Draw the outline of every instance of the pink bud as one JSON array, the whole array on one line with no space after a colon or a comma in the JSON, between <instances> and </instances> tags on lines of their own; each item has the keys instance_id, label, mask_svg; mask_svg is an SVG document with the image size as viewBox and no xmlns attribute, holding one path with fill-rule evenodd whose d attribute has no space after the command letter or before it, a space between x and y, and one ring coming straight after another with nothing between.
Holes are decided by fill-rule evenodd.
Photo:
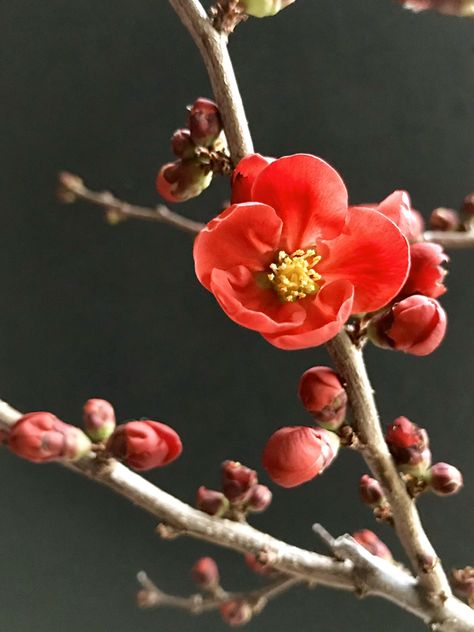
<instances>
[{"instance_id":1,"label":"pink bud","mask_svg":"<svg viewBox=\"0 0 474 632\"><path fill-rule=\"evenodd\" d=\"M267 564L260 562L258 558L254 555L249 553L245 553L244 557L246 565L254 572L260 575L269 577L274 576L279 574L278 570Z\"/></svg>"},{"instance_id":2,"label":"pink bud","mask_svg":"<svg viewBox=\"0 0 474 632\"><path fill-rule=\"evenodd\" d=\"M221 492L209 489L203 486L198 488L196 500L196 505L198 509L212 516L221 517L228 511L230 505L228 499Z\"/></svg>"},{"instance_id":3,"label":"pink bud","mask_svg":"<svg viewBox=\"0 0 474 632\"><path fill-rule=\"evenodd\" d=\"M449 260L449 259L441 246L433 243L420 242L411 245L410 250L411 262L409 274L406 282L401 292L401 296L408 296L414 294L419 294L433 298L437 298L446 292L446 287L442 284L447 272L440 266Z\"/></svg>"},{"instance_id":4,"label":"pink bud","mask_svg":"<svg viewBox=\"0 0 474 632\"><path fill-rule=\"evenodd\" d=\"M146 470L167 465L179 457L182 451L182 445L179 435L170 427L162 423L148 420L132 421L118 426L107 442L106 449L111 455L137 470Z\"/></svg>"},{"instance_id":5,"label":"pink bud","mask_svg":"<svg viewBox=\"0 0 474 632\"><path fill-rule=\"evenodd\" d=\"M385 502L385 497L379 482L375 479L367 475L363 475L360 480L359 486L359 490L361 501L371 507L376 507Z\"/></svg>"},{"instance_id":6,"label":"pink bud","mask_svg":"<svg viewBox=\"0 0 474 632\"><path fill-rule=\"evenodd\" d=\"M268 508L271 503L272 499L272 493L268 487L264 485L258 484L253 487L250 491L250 494L247 501L246 507L249 511L258 513L264 511Z\"/></svg>"},{"instance_id":7,"label":"pink bud","mask_svg":"<svg viewBox=\"0 0 474 632\"><path fill-rule=\"evenodd\" d=\"M227 498L232 502L238 502L246 499L249 491L253 486L257 484L257 475L255 471L235 461L226 460L222 463L221 470L221 476L222 490Z\"/></svg>"},{"instance_id":8,"label":"pink bud","mask_svg":"<svg viewBox=\"0 0 474 632\"><path fill-rule=\"evenodd\" d=\"M189 121L189 128L191 137L194 143L198 146L211 147L218 137L222 130L222 120L216 103L206 98L198 98L190 108Z\"/></svg>"},{"instance_id":9,"label":"pink bud","mask_svg":"<svg viewBox=\"0 0 474 632\"><path fill-rule=\"evenodd\" d=\"M90 452L91 442L80 429L65 423L49 412L33 412L25 415L14 424L9 434L8 444L12 452L23 458L33 462L64 461L76 461Z\"/></svg>"},{"instance_id":10,"label":"pink bud","mask_svg":"<svg viewBox=\"0 0 474 632\"><path fill-rule=\"evenodd\" d=\"M470 606L474 608L474 567L468 566L462 569L457 569L452 571L453 587L456 592L466 597Z\"/></svg>"},{"instance_id":11,"label":"pink bud","mask_svg":"<svg viewBox=\"0 0 474 632\"><path fill-rule=\"evenodd\" d=\"M445 335L447 324L447 318L446 313L439 303L434 299L416 294L395 303L392 308L376 316L371 320L368 330L369 336L373 343L383 348L402 351L413 355L422 356L432 353L441 343Z\"/></svg>"},{"instance_id":12,"label":"pink bud","mask_svg":"<svg viewBox=\"0 0 474 632\"><path fill-rule=\"evenodd\" d=\"M307 370L300 379L299 388L299 396L305 408L312 414L316 421L328 430L337 430L344 421L346 414L347 394L338 376L331 368L323 366L316 366Z\"/></svg>"},{"instance_id":13,"label":"pink bud","mask_svg":"<svg viewBox=\"0 0 474 632\"><path fill-rule=\"evenodd\" d=\"M456 230L460 224L459 215L455 210L449 208L439 207L432 211L429 222L431 229L441 231L449 231Z\"/></svg>"},{"instance_id":14,"label":"pink bud","mask_svg":"<svg viewBox=\"0 0 474 632\"><path fill-rule=\"evenodd\" d=\"M195 151L195 146L191 138L190 130L183 128L175 131L171 139L172 151L178 156L184 158L189 158L193 156Z\"/></svg>"},{"instance_id":15,"label":"pink bud","mask_svg":"<svg viewBox=\"0 0 474 632\"><path fill-rule=\"evenodd\" d=\"M87 433L92 440L98 442L106 440L114 431L116 423L115 412L113 407L108 401L101 399L90 399L84 404L83 411L83 422Z\"/></svg>"},{"instance_id":16,"label":"pink bud","mask_svg":"<svg viewBox=\"0 0 474 632\"><path fill-rule=\"evenodd\" d=\"M185 161L179 160L172 163L166 163L160 170L157 176L156 183L157 192L168 202L182 202L197 196L205 189L209 186L212 180L212 172L195 161L189 160Z\"/></svg>"},{"instance_id":17,"label":"pink bud","mask_svg":"<svg viewBox=\"0 0 474 632\"><path fill-rule=\"evenodd\" d=\"M465 197L463 201L462 209L461 209L464 214L469 215L474 215L474 192L472 192Z\"/></svg>"},{"instance_id":18,"label":"pink bud","mask_svg":"<svg viewBox=\"0 0 474 632\"><path fill-rule=\"evenodd\" d=\"M251 191L256 178L264 168L273 162L273 158L266 157L259 154L250 154L242 159L235 168L232 177L232 196L231 200L232 204L248 202L252 200Z\"/></svg>"},{"instance_id":19,"label":"pink bud","mask_svg":"<svg viewBox=\"0 0 474 632\"><path fill-rule=\"evenodd\" d=\"M463 477L461 472L455 467L449 464L442 462L433 465L430 470L428 476L429 485L434 492L441 496L456 494L463 486Z\"/></svg>"},{"instance_id":20,"label":"pink bud","mask_svg":"<svg viewBox=\"0 0 474 632\"><path fill-rule=\"evenodd\" d=\"M301 426L281 428L272 435L265 446L262 458L264 467L272 480L283 487L294 487L310 480L324 471L336 457L340 443L339 438L333 433L322 428L312 428Z\"/></svg>"},{"instance_id":21,"label":"pink bud","mask_svg":"<svg viewBox=\"0 0 474 632\"><path fill-rule=\"evenodd\" d=\"M386 432L386 441L393 458L399 470L405 473L415 476L423 476L431 464L431 453L429 447L429 440L426 431L415 424L403 416L396 419Z\"/></svg>"},{"instance_id":22,"label":"pink bud","mask_svg":"<svg viewBox=\"0 0 474 632\"><path fill-rule=\"evenodd\" d=\"M198 587L204 590L214 590L219 584L220 579L218 567L215 561L210 557L202 557L196 561L192 568L191 572L192 578Z\"/></svg>"},{"instance_id":23,"label":"pink bud","mask_svg":"<svg viewBox=\"0 0 474 632\"><path fill-rule=\"evenodd\" d=\"M244 625L250 621L253 613L251 607L248 602L242 599L224 602L219 608L221 616L224 622L231 626L236 627Z\"/></svg>"},{"instance_id":24,"label":"pink bud","mask_svg":"<svg viewBox=\"0 0 474 632\"><path fill-rule=\"evenodd\" d=\"M378 537L375 533L368 529L364 529L354 533L352 536L356 541L373 555L385 559L386 561L393 562L393 556L388 548Z\"/></svg>"}]
</instances>

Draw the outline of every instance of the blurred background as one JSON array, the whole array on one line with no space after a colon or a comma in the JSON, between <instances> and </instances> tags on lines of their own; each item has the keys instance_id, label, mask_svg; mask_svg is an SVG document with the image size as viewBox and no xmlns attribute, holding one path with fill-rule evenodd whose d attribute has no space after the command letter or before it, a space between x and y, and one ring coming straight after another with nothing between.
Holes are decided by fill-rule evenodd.
<instances>
[{"instance_id":1,"label":"blurred background","mask_svg":"<svg viewBox=\"0 0 474 632\"><path fill-rule=\"evenodd\" d=\"M0 3L1 221L0 396L23 411L49 409L66 420L79 424L82 404L89 396L110 399L121 420L146 416L169 423L178 430L186 447L181 459L165 470L149 473L150 480L191 503L198 485L217 486L221 460L232 457L260 470L261 447L277 426L310 423L295 394L299 376L308 366L329 361L324 348L297 352L278 351L254 333L232 324L194 277L190 237L166 226L129 221L110 228L98 210L84 205L60 206L54 198L56 172L65 169L80 174L92 188L108 188L126 200L152 205L158 202L153 181L159 166L170 159L169 136L185 120L185 106L199 96L211 96L203 65L189 37L166 2L19 0ZM434 206L457 206L474 187L473 22L428 14L414 16L388 0L300 0L273 19L249 21L238 28L230 47L258 151L276 156L303 151L321 155L339 170L348 185L352 202L378 201L396 188L406 188L426 218ZM164 590L185 594L193 590L188 571L197 556L213 554L219 562L225 587L238 590L260 585L237 554L185 539L163 543L153 532L156 521L118 496L53 465L35 466L0 451L0 629L4 632L98 632L226 630L217 613L195 618L177 610L140 611L135 607L136 572L143 568ZM447 569L472 563L474 472L472 461L473 252L452 252L447 295L442 299L450 318L449 334L441 349L427 359L368 349L368 362L384 422L403 414L429 429L435 459L451 462L464 471L467 483L461 495L443 500L428 495L419 502L425 523ZM357 495L358 477L367 470L358 455L344 452L323 478L291 491L275 489L272 509L253 520L254 525L301 546L321 549L309 527L318 520L334 534L374 527L401 560L405 559L388 527L376 525ZM249 632L332 631L424 631L424 625L387 603L320 588L311 591L296 589L275 602L248 625ZM227 181L217 178L211 189L178 210L200 221L213 217L229 193Z\"/></svg>"}]
</instances>

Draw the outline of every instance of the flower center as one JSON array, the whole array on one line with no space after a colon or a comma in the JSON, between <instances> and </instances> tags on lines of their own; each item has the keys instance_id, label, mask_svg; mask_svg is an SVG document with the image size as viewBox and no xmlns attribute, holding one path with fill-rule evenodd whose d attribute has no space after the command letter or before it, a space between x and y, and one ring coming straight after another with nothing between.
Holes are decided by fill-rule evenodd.
<instances>
[{"instance_id":1,"label":"flower center","mask_svg":"<svg viewBox=\"0 0 474 632\"><path fill-rule=\"evenodd\" d=\"M268 279L282 302L294 302L312 294L316 294L320 288L317 282L322 277L313 268L321 259L313 249L303 250L300 249L289 255L284 251L279 251L277 261L270 265L271 272L266 275Z\"/></svg>"}]
</instances>

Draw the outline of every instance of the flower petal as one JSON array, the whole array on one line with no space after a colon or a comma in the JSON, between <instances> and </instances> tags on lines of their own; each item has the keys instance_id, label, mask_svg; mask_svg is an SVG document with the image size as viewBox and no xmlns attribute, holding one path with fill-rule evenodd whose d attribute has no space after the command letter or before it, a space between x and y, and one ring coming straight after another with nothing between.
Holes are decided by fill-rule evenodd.
<instances>
[{"instance_id":1,"label":"flower petal","mask_svg":"<svg viewBox=\"0 0 474 632\"><path fill-rule=\"evenodd\" d=\"M409 249L407 240L393 222L375 210L353 207L349 209L347 224L343 233L336 239L322 243L318 251L322 258L317 267L317 271L321 274L324 281L329 282L343 278L353 284L355 291L352 313L375 311L385 305L396 296L406 280L409 268Z\"/></svg>"},{"instance_id":2,"label":"flower petal","mask_svg":"<svg viewBox=\"0 0 474 632\"><path fill-rule=\"evenodd\" d=\"M268 157L258 154L251 154L243 158L237 165L234 170L232 177L232 204L247 202L252 201L251 191L256 178L263 169L276 159Z\"/></svg>"},{"instance_id":3,"label":"flower petal","mask_svg":"<svg viewBox=\"0 0 474 632\"><path fill-rule=\"evenodd\" d=\"M215 269L212 271L210 289L227 315L238 324L253 330L266 333L274 333L287 330L298 326L305 320L305 310L300 303L282 303L273 290L260 287L256 281L255 275L244 266L237 266L227 271Z\"/></svg>"},{"instance_id":4,"label":"flower petal","mask_svg":"<svg viewBox=\"0 0 474 632\"><path fill-rule=\"evenodd\" d=\"M301 326L280 333L263 335L265 339L273 345L282 349L291 350L301 349L320 345L331 339L339 332L350 315L353 300L354 288L348 281L339 280L327 284L320 290L313 301L303 300L306 311L306 317Z\"/></svg>"},{"instance_id":5,"label":"flower petal","mask_svg":"<svg viewBox=\"0 0 474 632\"><path fill-rule=\"evenodd\" d=\"M226 270L241 265L253 271L263 270L270 262L275 251L278 247L282 228L282 222L273 209L266 205L254 203L233 205L207 224L197 237L194 244L194 255L196 275L205 288L210 289L211 275L214 269Z\"/></svg>"},{"instance_id":6,"label":"flower petal","mask_svg":"<svg viewBox=\"0 0 474 632\"><path fill-rule=\"evenodd\" d=\"M281 247L290 253L298 249L312 246L317 239L331 239L339 235L343 227L347 210L347 193L346 188L340 176L332 167L322 160L310 155L299 154L278 159L265 168L256 178L252 191L252 200L272 206L283 222Z\"/></svg>"}]
</instances>

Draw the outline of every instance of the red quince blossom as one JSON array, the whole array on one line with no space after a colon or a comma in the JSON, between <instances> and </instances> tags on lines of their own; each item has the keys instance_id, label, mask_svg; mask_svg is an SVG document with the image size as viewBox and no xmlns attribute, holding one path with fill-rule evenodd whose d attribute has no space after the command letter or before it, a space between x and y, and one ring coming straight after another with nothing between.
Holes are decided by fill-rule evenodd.
<instances>
[{"instance_id":1,"label":"red quince blossom","mask_svg":"<svg viewBox=\"0 0 474 632\"><path fill-rule=\"evenodd\" d=\"M251 154L243 158L238 164L234 170L232 177L232 193L231 204L243 203L251 201L251 191L256 178L263 169L274 161L274 158L266 157L258 154Z\"/></svg>"},{"instance_id":2,"label":"red quince blossom","mask_svg":"<svg viewBox=\"0 0 474 632\"><path fill-rule=\"evenodd\" d=\"M410 249L411 261L410 271L405 285L402 290L401 295L406 296L417 293L433 298L437 298L448 290L443 283L447 271L441 267L443 263L447 262L449 259L441 246L433 243L420 242L411 245Z\"/></svg>"},{"instance_id":3,"label":"red quince blossom","mask_svg":"<svg viewBox=\"0 0 474 632\"><path fill-rule=\"evenodd\" d=\"M392 221L374 209L357 207L348 208L346 188L338 173L324 161L311 155L299 154L278 159L263 168L252 183L250 201L234 204L209 223L196 238L194 249L195 269L199 280L215 297L228 316L240 325L259 332L273 345L283 349L300 349L322 344L336 335L352 313L369 312L380 309L396 296L403 285L409 269L409 253L406 239Z\"/></svg>"}]
</instances>

